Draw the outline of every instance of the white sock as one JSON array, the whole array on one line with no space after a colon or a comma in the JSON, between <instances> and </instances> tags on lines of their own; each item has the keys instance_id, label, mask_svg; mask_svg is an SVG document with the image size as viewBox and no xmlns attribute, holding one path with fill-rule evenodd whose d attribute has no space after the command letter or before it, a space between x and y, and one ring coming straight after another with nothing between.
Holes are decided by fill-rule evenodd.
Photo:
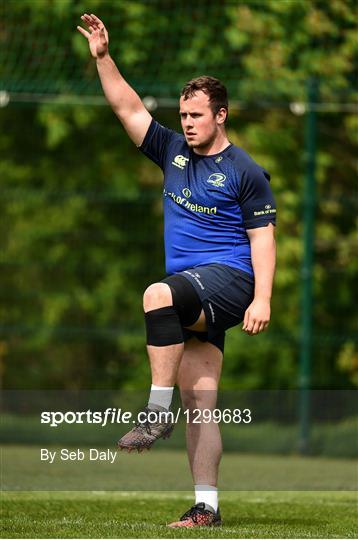
<instances>
[{"instance_id":1,"label":"white sock","mask_svg":"<svg viewBox=\"0 0 358 540\"><path fill-rule=\"evenodd\" d=\"M215 512L217 512L218 506L218 492L217 487L208 485L195 485L195 505L201 502L205 503L209 505L213 508Z\"/></svg>"},{"instance_id":2,"label":"white sock","mask_svg":"<svg viewBox=\"0 0 358 540\"><path fill-rule=\"evenodd\" d=\"M172 399L174 387L165 387L157 386L152 384L148 403L160 406L166 408L164 409L169 409Z\"/></svg>"}]
</instances>

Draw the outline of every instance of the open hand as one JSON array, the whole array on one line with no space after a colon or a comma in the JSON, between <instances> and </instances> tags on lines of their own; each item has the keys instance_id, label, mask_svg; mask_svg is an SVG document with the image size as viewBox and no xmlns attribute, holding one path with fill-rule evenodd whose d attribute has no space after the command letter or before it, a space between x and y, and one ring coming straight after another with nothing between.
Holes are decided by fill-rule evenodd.
<instances>
[{"instance_id":1,"label":"open hand","mask_svg":"<svg viewBox=\"0 0 358 540\"><path fill-rule=\"evenodd\" d=\"M92 56L95 58L100 58L104 56L108 53L108 48L109 40L108 33L102 21L98 17L93 14L89 15L85 14L81 16L82 21L88 26L88 32L80 26L77 26L77 30L83 35L87 38Z\"/></svg>"},{"instance_id":2,"label":"open hand","mask_svg":"<svg viewBox=\"0 0 358 540\"><path fill-rule=\"evenodd\" d=\"M269 300L257 298L250 304L245 313L242 329L244 331L249 335L255 335L265 330L268 326L270 318L270 304Z\"/></svg>"}]
</instances>

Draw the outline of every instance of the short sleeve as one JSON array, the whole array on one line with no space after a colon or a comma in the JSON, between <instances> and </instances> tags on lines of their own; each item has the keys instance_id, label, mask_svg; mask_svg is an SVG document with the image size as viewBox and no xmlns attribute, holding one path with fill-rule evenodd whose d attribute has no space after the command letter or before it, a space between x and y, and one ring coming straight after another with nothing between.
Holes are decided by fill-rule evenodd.
<instances>
[{"instance_id":1,"label":"short sleeve","mask_svg":"<svg viewBox=\"0 0 358 540\"><path fill-rule=\"evenodd\" d=\"M174 131L164 127L153 119L150 125L146 135L139 149L143 153L160 167L164 169L168 148L169 144L176 133Z\"/></svg>"},{"instance_id":2,"label":"short sleeve","mask_svg":"<svg viewBox=\"0 0 358 540\"><path fill-rule=\"evenodd\" d=\"M270 185L270 176L265 170L258 166L248 168L243 173L241 179L239 198L239 202L242 212L245 229L257 228L269 225L269 223L276 224L276 205Z\"/></svg>"}]
</instances>

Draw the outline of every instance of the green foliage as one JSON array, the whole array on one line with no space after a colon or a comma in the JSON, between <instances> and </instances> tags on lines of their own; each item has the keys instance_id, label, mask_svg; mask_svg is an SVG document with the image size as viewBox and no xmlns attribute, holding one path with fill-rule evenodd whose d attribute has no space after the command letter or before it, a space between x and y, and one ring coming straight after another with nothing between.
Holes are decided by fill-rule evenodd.
<instances>
[{"instance_id":1,"label":"green foliage","mask_svg":"<svg viewBox=\"0 0 358 540\"><path fill-rule=\"evenodd\" d=\"M205 71L224 79L234 99L242 102L240 110L233 108L228 126L231 141L243 147L270 172L278 204L278 266L272 311L271 329L268 334L250 339L236 328L228 332L223 386L249 388L296 387L300 332L300 267L302 256L302 190L305 167L304 140L304 116L292 115L288 103L305 99L305 81L312 75L319 77L322 108L318 115L317 200L314 280L314 348L313 387L351 386L357 379L348 361L355 334L353 292L357 263L354 259L356 201L354 194L357 120L349 111L328 112L329 105L353 100L354 60L354 3L346 0L319 1L211 3L181 7L169 2L40 1L12 2L6 6L5 29L0 38L9 53L0 67L1 87L16 93L101 94L94 63L89 55L86 41L75 29L82 11L96 12L109 26L111 54L138 92L173 98L186 80ZM1 251L0 255L1 303L0 367L5 387L83 388L148 386L148 376L140 299L146 286L164 275L162 239L161 171L143 157L128 139L109 108L61 104L57 100L19 108L14 101L0 111ZM154 114L164 124L180 130L176 111L161 109ZM264 107L262 100L270 100L270 107Z\"/></svg>"},{"instance_id":2,"label":"green foliage","mask_svg":"<svg viewBox=\"0 0 358 540\"><path fill-rule=\"evenodd\" d=\"M301 99L305 96L304 82L308 76L314 75L323 79L322 90L325 98L337 99L336 91L344 92L349 89L354 75L354 63L357 52L356 31L356 3L352 0L333 0L329 2L298 0L247 0L235 2L217 2L179 3L172 0L142 0L128 1L76 0L36 1L27 0L4 7L2 17L5 30L0 36L0 41L8 51L5 62L0 67L0 79L4 88L16 92L101 94L94 64L88 56L86 40L75 30L80 14L95 12L110 29L110 47L113 57L119 61L125 75L137 89L157 96L176 97L179 89L186 80L206 72L225 80L233 99L247 100L255 97Z\"/></svg>"}]
</instances>

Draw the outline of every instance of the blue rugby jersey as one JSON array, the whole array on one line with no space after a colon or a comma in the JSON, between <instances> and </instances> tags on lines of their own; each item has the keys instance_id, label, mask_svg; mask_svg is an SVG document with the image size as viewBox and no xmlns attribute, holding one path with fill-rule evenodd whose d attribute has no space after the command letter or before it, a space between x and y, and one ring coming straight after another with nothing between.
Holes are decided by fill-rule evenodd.
<instances>
[{"instance_id":1,"label":"blue rugby jersey","mask_svg":"<svg viewBox=\"0 0 358 540\"><path fill-rule=\"evenodd\" d=\"M190 268L213 263L224 264L253 274L250 245L246 229L261 227L275 222L276 208L269 182L271 176L261 167L243 150L231 144L221 152L215 155L203 156L196 154L187 144L184 136L162 126L153 119L140 149L143 153L161 167L164 173L164 234L166 270L169 275Z\"/></svg>"}]
</instances>

